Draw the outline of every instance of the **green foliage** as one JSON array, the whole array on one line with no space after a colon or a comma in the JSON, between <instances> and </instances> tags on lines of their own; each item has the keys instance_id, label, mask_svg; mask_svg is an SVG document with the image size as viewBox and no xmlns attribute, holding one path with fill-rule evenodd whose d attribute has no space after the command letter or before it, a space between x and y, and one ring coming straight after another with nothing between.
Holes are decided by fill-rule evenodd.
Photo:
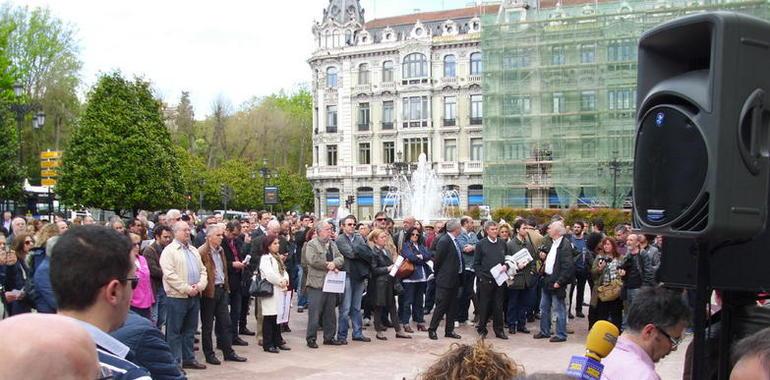
<instances>
[{"instance_id":1,"label":"green foliage","mask_svg":"<svg viewBox=\"0 0 770 380\"><path fill-rule=\"evenodd\" d=\"M79 72L83 64L78 58L79 50L75 34L75 27L65 23L45 8L32 9L5 4L0 10L0 27L10 29L7 52L18 74L17 80L26 90L24 101L39 104L46 114L46 124L40 129L34 130L30 127L32 114L27 115L22 131L22 145L27 177L39 178L38 156L40 151L47 149L58 149L65 145L80 108L76 90L79 85Z\"/></svg>"},{"instance_id":2,"label":"green foliage","mask_svg":"<svg viewBox=\"0 0 770 380\"><path fill-rule=\"evenodd\" d=\"M182 190L179 167L170 136L163 122L160 104L152 95L148 82L137 79L128 82L118 72L101 76L89 95L83 114L64 154L60 180L56 189L66 203L112 210L160 209L179 201Z\"/></svg>"},{"instance_id":3,"label":"green foliage","mask_svg":"<svg viewBox=\"0 0 770 380\"><path fill-rule=\"evenodd\" d=\"M19 199L21 195L23 177L18 162L18 138L16 130L16 124L8 111L10 100L13 96L12 87L15 80L14 70L7 54L8 39L11 29L8 25L0 25L0 109L4 110L0 114L0 199Z\"/></svg>"},{"instance_id":4,"label":"green foliage","mask_svg":"<svg viewBox=\"0 0 770 380\"><path fill-rule=\"evenodd\" d=\"M564 218L566 223L571 224L578 220L581 220L588 223L597 218L603 219L605 226L605 231L611 231L618 224L625 223L629 223L631 219L631 215L630 211L621 209L603 208L585 209L587 208L553 209L527 209L505 208L500 208L492 211L493 220L498 221L502 219L511 224L519 216L527 218L533 217L539 223L547 223L554 215L559 214Z\"/></svg>"}]
</instances>

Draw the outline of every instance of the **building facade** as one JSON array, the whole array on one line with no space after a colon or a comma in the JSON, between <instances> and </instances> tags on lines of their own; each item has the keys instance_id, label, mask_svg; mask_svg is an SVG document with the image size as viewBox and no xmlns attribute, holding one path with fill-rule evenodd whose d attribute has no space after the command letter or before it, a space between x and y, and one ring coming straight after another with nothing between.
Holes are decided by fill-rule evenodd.
<instances>
[{"instance_id":1,"label":"building facade","mask_svg":"<svg viewBox=\"0 0 770 380\"><path fill-rule=\"evenodd\" d=\"M729 10L747 13L765 19L770 19L768 1L722 1L674 0L622 1L542 0L537 7L530 7L525 1L507 0L502 2L498 14L485 16L482 42L485 70L484 85L484 184L485 199L492 208L505 206L531 208L592 207L630 207L636 110L637 45L643 32L672 19L689 14L717 10Z\"/></svg>"},{"instance_id":2,"label":"building facade","mask_svg":"<svg viewBox=\"0 0 770 380\"><path fill-rule=\"evenodd\" d=\"M314 186L316 214L325 216L332 215L349 200L352 213L364 220L371 220L374 214L386 206L385 196L390 189L391 180L399 169L413 167L422 152L446 187L459 191L459 208L464 209L484 203L482 177L484 157L483 131L485 122L481 82L484 70L481 49L482 17L486 14L497 14L499 6L483 6L435 12L428 12L366 21L358 0L331 0L320 21L314 25L315 49L308 61L313 74L313 165L307 168L307 177Z\"/></svg>"}]
</instances>

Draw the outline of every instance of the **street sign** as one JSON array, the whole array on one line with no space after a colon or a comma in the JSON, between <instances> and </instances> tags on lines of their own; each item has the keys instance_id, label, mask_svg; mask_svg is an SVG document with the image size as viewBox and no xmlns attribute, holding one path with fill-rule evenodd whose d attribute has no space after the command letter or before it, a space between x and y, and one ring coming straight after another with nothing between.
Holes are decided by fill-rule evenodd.
<instances>
[{"instance_id":1,"label":"street sign","mask_svg":"<svg viewBox=\"0 0 770 380\"><path fill-rule=\"evenodd\" d=\"M274 186L265 186L264 189L264 204L269 205L275 205L279 203L278 191L278 187Z\"/></svg>"},{"instance_id":2,"label":"street sign","mask_svg":"<svg viewBox=\"0 0 770 380\"><path fill-rule=\"evenodd\" d=\"M61 151L45 151L40 153L40 158L43 159L56 159L61 157Z\"/></svg>"},{"instance_id":3,"label":"street sign","mask_svg":"<svg viewBox=\"0 0 770 380\"><path fill-rule=\"evenodd\" d=\"M41 180L41 185L50 187L55 186L57 182L56 179L45 178Z\"/></svg>"},{"instance_id":4,"label":"street sign","mask_svg":"<svg viewBox=\"0 0 770 380\"><path fill-rule=\"evenodd\" d=\"M58 172L56 170L52 170L49 169L45 170L41 170L41 177L45 178L46 177L56 177L58 176Z\"/></svg>"},{"instance_id":5,"label":"street sign","mask_svg":"<svg viewBox=\"0 0 770 380\"><path fill-rule=\"evenodd\" d=\"M61 166L61 162L59 161L42 161L41 164L41 168L46 168L44 169L51 168L57 168Z\"/></svg>"}]
</instances>

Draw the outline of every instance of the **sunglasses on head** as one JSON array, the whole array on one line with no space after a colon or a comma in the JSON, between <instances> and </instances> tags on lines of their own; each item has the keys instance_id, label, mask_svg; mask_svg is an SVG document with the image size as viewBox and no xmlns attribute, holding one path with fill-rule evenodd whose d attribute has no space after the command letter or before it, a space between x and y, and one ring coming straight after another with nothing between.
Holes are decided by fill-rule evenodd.
<instances>
[{"instance_id":1,"label":"sunglasses on head","mask_svg":"<svg viewBox=\"0 0 770 380\"><path fill-rule=\"evenodd\" d=\"M383 218L377 218L376 221L384 221L387 219Z\"/></svg>"}]
</instances>

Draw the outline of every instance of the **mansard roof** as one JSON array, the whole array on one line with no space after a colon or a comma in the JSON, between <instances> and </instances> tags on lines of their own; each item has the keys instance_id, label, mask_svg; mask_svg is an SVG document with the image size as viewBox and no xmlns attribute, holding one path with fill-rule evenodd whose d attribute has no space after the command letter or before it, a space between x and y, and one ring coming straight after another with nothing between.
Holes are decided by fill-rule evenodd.
<instances>
[{"instance_id":1,"label":"mansard roof","mask_svg":"<svg viewBox=\"0 0 770 380\"><path fill-rule=\"evenodd\" d=\"M367 30L382 28L388 26L394 27L402 25L414 25L418 20L424 23L428 22L465 19L486 14L497 14L500 4L477 6L464 8L429 12L423 12L371 20L364 25Z\"/></svg>"}]
</instances>

